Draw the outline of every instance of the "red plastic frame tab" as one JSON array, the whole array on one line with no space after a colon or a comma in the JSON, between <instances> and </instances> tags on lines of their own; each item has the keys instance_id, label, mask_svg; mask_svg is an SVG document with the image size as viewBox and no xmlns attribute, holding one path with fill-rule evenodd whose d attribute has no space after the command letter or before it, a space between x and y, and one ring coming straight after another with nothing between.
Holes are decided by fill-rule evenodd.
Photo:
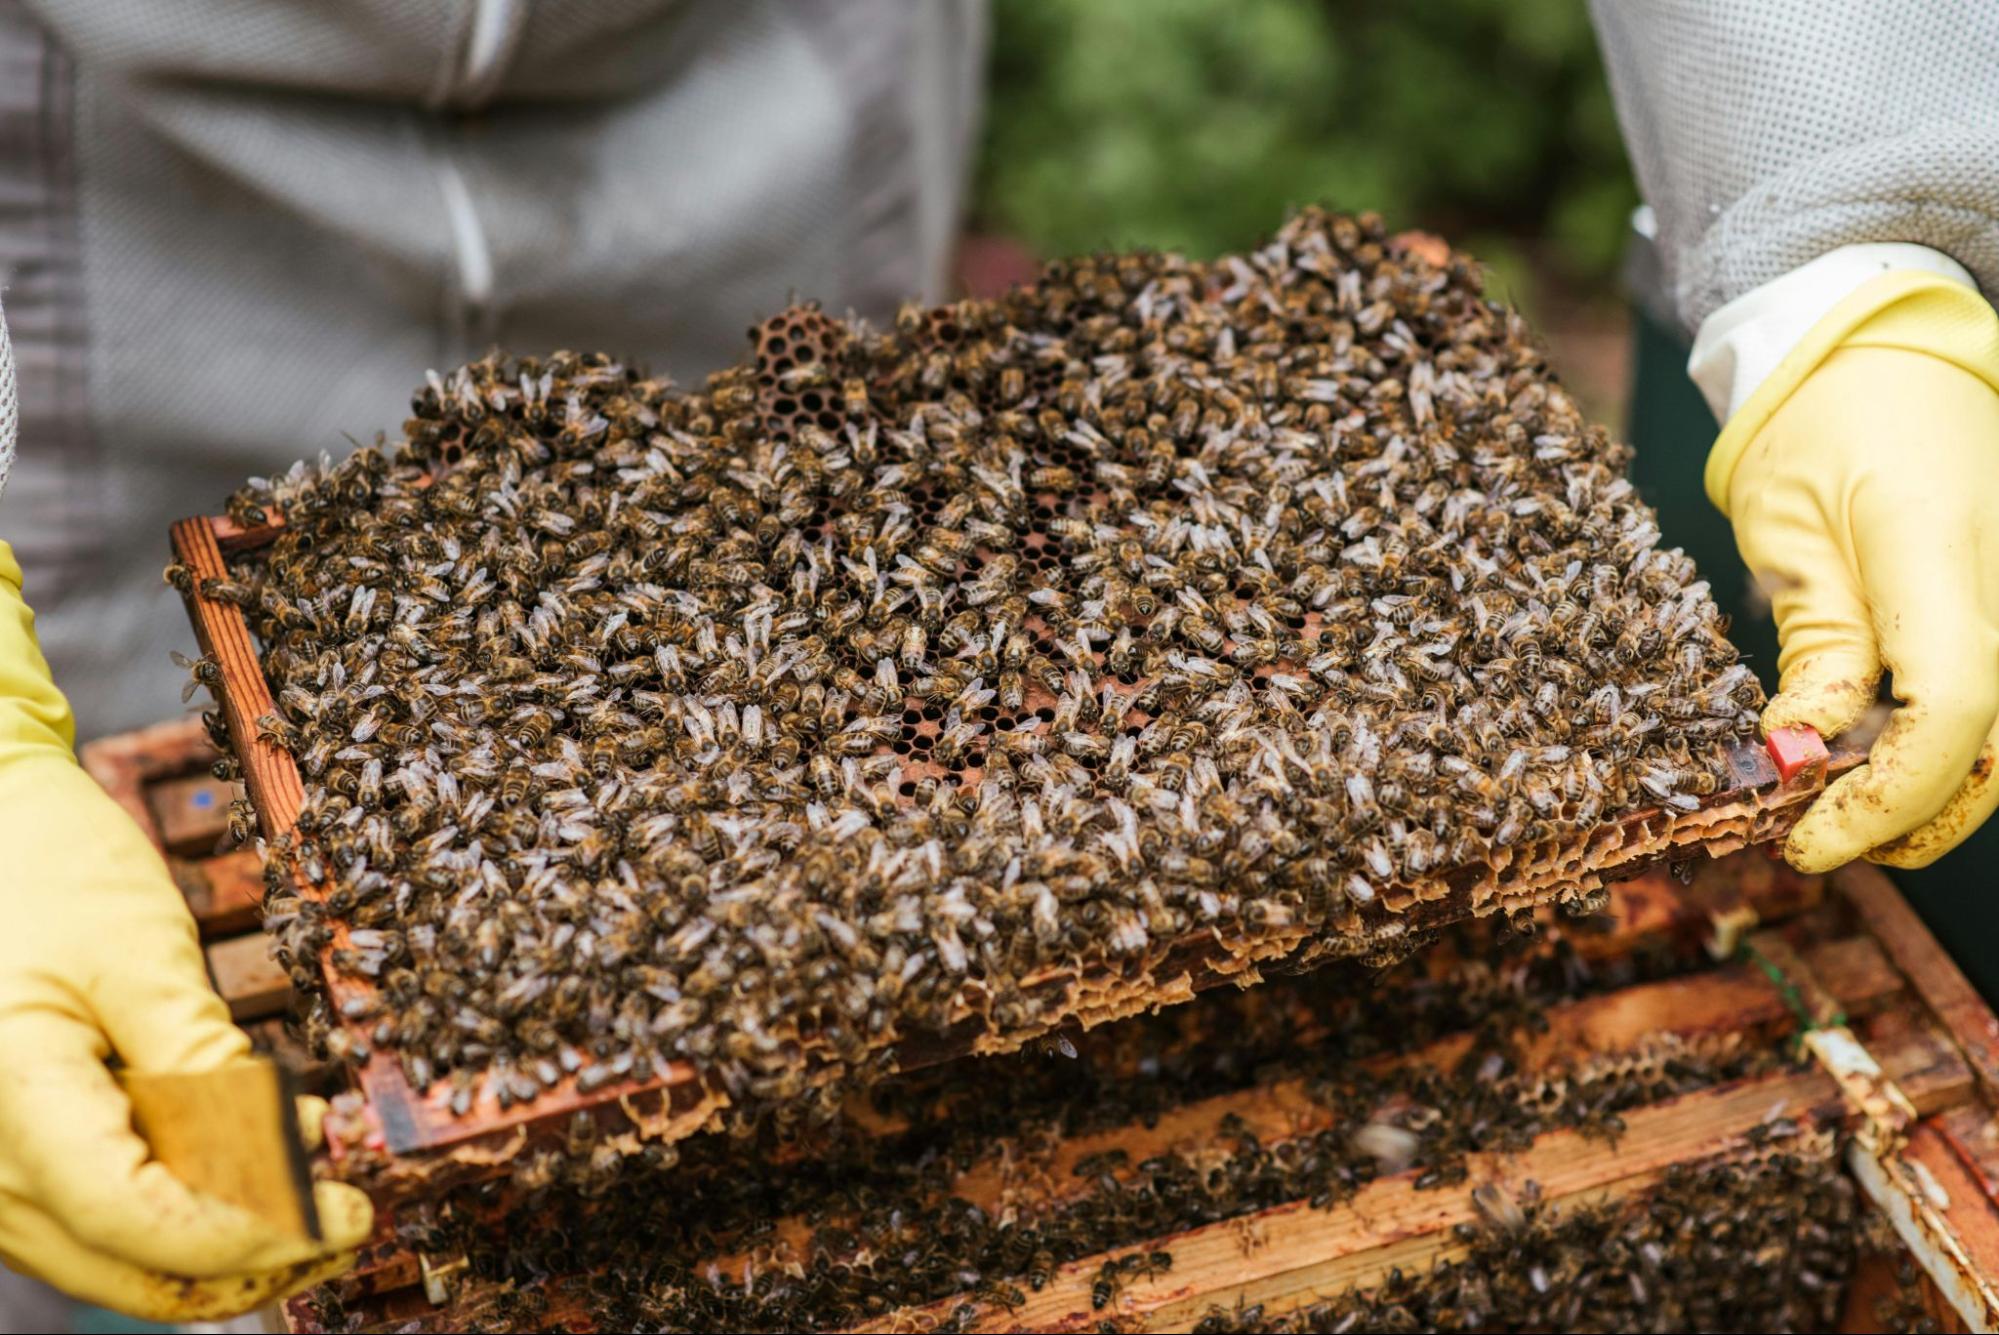
<instances>
[{"instance_id":1,"label":"red plastic frame tab","mask_svg":"<svg viewBox=\"0 0 1999 1335\"><path fill-rule=\"evenodd\" d=\"M1788 782L1801 772L1813 767L1823 767L1829 759L1829 752L1819 733L1808 725L1773 729L1767 736L1766 744L1781 781Z\"/></svg>"}]
</instances>

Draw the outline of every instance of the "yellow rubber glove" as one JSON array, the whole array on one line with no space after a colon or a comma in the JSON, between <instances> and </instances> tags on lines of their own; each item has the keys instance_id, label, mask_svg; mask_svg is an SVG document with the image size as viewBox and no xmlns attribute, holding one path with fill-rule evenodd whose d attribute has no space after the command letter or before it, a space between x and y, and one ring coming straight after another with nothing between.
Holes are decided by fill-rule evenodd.
<instances>
[{"instance_id":1,"label":"yellow rubber glove","mask_svg":"<svg viewBox=\"0 0 1999 1335\"><path fill-rule=\"evenodd\" d=\"M208 983L194 923L155 848L72 758L73 724L35 642L12 551L0 542L0 1260L79 1298L151 1320L182 1322L220 1318L249 1310L340 1272L373 1226L368 1199L348 1185L322 1183L316 1191L325 1247L286 1238L246 1210L192 1191L155 1161L131 1126L129 1105L105 1063L113 1053L135 1072L198 1072L240 1058L249 1045Z\"/></svg>"},{"instance_id":2,"label":"yellow rubber glove","mask_svg":"<svg viewBox=\"0 0 1999 1335\"><path fill-rule=\"evenodd\" d=\"M1871 749L1868 763L1833 783L1792 830L1784 854L1801 871L1822 872L1859 856L1900 868L1926 865L1966 838L1999 804L1993 773L1999 711L1999 315L1971 288L1934 275L1901 272L1874 277L1826 315L1731 418L1710 456L1706 479L1710 496L1731 518L1745 563L1771 595L1780 639L1780 691L1763 712L1763 728L1807 724L1829 738L1853 726L1873 704L1884 665L1891 673L1898 706Z\"/></svg>"}]
</instances>

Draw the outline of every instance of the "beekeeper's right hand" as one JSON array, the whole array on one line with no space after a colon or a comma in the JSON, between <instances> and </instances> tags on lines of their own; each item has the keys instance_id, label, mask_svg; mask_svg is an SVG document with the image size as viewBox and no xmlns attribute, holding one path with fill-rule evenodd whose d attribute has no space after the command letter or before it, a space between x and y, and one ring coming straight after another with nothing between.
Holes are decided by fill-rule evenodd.
<instances>
[{"instance_id":1,"label":"beekeeper's right hand","mask_svg":"<svg viewBox=\"0 0 1999 1335\"><path fill-rule=\"evenodd\" d=\"M72 758L73 722L38 649L12 549L0 541L0 1260L81 1299L150 1320L179 1323L227 1317L265 1304L341 1272L372 1227L370 1202L351 1186L322 1182L315 1193L325 1245L288 1238L246 1210L191 1190L155 1160L132 1126L130 1105L105 1062L114 1055L133 1071L195 1073L241 1058L249 1045L207 980L194 923L157 850Z\"/></svg>"},{"instance_id":2,"label":"beekeeper's right hand","mask_svg":"<svg viewBox=\"0 0 1999 1335\"><path fill-rule=\"evenodd\" d=\"M1784 854L1799 869L1819 873L1859 856L1898 867L1922 867L1961 842L1999 807L1999 404L1999 314L1955 269L1897 267L1920 248L1887 246L1830 256L1801 283L1781 279L1720 314L1756 383L1730 415L1708 461L1708 493L1730 517L1746 564L1771 596L1780 640L1781 689L1763 712L1765 729L1806 724L1829 736L1846 731L1872 706L1884 668L1892 671L1896 706L1862 766L1834 782L1790 832ZM1775 337L1795 309L1798 337ZM1779 355L1767 369L1753 364L1763 350ZM1851 291L1837 271L1850 260Z\"/></svg>"}]
</instances>

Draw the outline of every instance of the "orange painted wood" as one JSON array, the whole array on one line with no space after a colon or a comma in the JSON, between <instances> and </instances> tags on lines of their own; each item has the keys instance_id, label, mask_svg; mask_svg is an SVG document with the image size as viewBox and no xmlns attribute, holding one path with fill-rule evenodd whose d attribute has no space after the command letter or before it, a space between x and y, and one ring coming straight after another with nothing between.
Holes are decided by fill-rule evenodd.
<instances>
[{"instance_id":1,"label":"orange painted wood","mask_svg":"<svg viewBox=\"0 0 1999 1335\"><path fill-rule=\"evenodd\" d=\"M271 956L268 942L261 932L210 943L205 949L209 971L216 990L228 1004L232 1017L240 1022L262 1018L281 1013L287 1006L291 993L289 977Z\"/></svg>"},{"instance_id":2,"label":"orange painted wood","mask_svg":"<svg viewBox=\"0 0 1999 1335\"><path fill-rule=\"evenodd\" d=\"M1974 1102L1944 1112L1930 1120L1930 1124L1949 1144L1976 1179L1987 1198L1999 1207L1999 1119L1992 1110L1981 1103Z\"/></svg>"},{"instance_id":3,"label":"orange painted wood","mask_svg":"<svg viewBox=\"0 0 1999 1335\"><path fill-rule=\"evenodd\" d=\"M214 516L207 521L215 538L219 550L226 554L257 549L274 540L283 529L284 523L282 511L268 511L267 522L261 525L245 526L226 516Z\"/></svg>"},{"instance_id":4,"label":"orange painted wood","mask_svg":"<svg viewBox=\"0 0 1999 1335\"><path fill-rule=\"evenodd\" d=\"M1882 1311L1894 1311L1902 1288L1898 1272L1901 1256L1876 1251L1862 1256L1849 1278L1836 1331L1841 1335L1874 1335L1884 1329ZM1916 1285L1923 1310L1937 1335L1962 1335L1968 1328L1926 1274L1917 1269Z\"/></svg>"},{"instance_id":5,"label":"orange painted wood","mask_svg":"<svg viewBox=\"0 0 1999 1335\"><path fill-rule=\"evenodd\" d=\"M1931 1199L1974 1271L1983 1277L1999 1276L1999 1212L1976 1171L1958 1153L1932 1117L1912 1127L1902 1158L1919 1165L1940 1195Z\"/></svg>"},{"instance_id":6,"label":"orange painted wood","mask_svg":"<svg viewBox=\"0 0 1999 1335\"><path fill-rule=\"evenodd\" d=\"M191 717L85 743L78 752L81 765L128 814L153 843L164 850L163 839L151 805L146 798L146 787L157 780L205 770L215 759L215 752L199 719Z\"/></svg>"},{"instance_id":7,"label":"orange painted wood","mask_svg":"<svg viewBox=\"0 0 1999 1335\"><path fill-rule=\"evenodd\" d=\"M257 928L264 889L262 861L253 850L243 849L205 859L168 858L169 870L187 902L205 939L229 936Z\"/></svg>"},{"instance_id":8,"label":"orange painted wood","mask_svg":"<svg viewBox=\"0 0 1999 1335\"><path fill-rule=\"evenodd\" d=\"M227 838L229 804L242 794L236 785L217 780L206 773L157 780L145 786L145 797L152 810L166 851L194 858L214 855Z\"/></svg>"},{"instance_id":9,"label":"orange painted wood","mask_svg":"<svg viewBox=\"0 0 1999 1335\"><path fill-rule=\"evenodd\" d=\"M223 675L221 706L243 770L243 780L257 809L264 836L273 839L293 827L303 800L302 781L289 754L260 736L256 720L275 711L275 703L265 680L246 618L236 605L197 597L187 600L198 644L204 653L216 659ZM225 577L228 572L211 520L198 518L177 522L171 530L175 554L193 573L195 581Z\"/></svg>"}]
</instances>

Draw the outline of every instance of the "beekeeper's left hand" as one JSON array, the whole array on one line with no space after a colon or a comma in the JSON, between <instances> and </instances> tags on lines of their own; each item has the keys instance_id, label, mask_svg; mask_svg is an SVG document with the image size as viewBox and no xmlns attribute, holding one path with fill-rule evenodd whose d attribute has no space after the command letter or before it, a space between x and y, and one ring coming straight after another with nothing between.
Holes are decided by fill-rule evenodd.
<instances>
[{"instance_id":1,"label":"beekeeper's left hand","mask_svg":"<svg viewBox=\"0 0 1999 1335\"><path fill-rule=\"evenodd\" d=\"M128 816L74 761L70 713L41 659L12 551L0 541L0 1260L81 1299L151 1320L180 1323L230 1316L265 1304L344 1270L373 1224L368 1199L349 1185L321 1182L315 1192L324 1244L288 1236L242 1208L192 1190L156 1161L132 1124L132 1108L106 1061L114 1056L137 1073L200 1073L243 1058L249 1043L208 981L194 921L158 853Z\"/></svg>"}]
</instances>

